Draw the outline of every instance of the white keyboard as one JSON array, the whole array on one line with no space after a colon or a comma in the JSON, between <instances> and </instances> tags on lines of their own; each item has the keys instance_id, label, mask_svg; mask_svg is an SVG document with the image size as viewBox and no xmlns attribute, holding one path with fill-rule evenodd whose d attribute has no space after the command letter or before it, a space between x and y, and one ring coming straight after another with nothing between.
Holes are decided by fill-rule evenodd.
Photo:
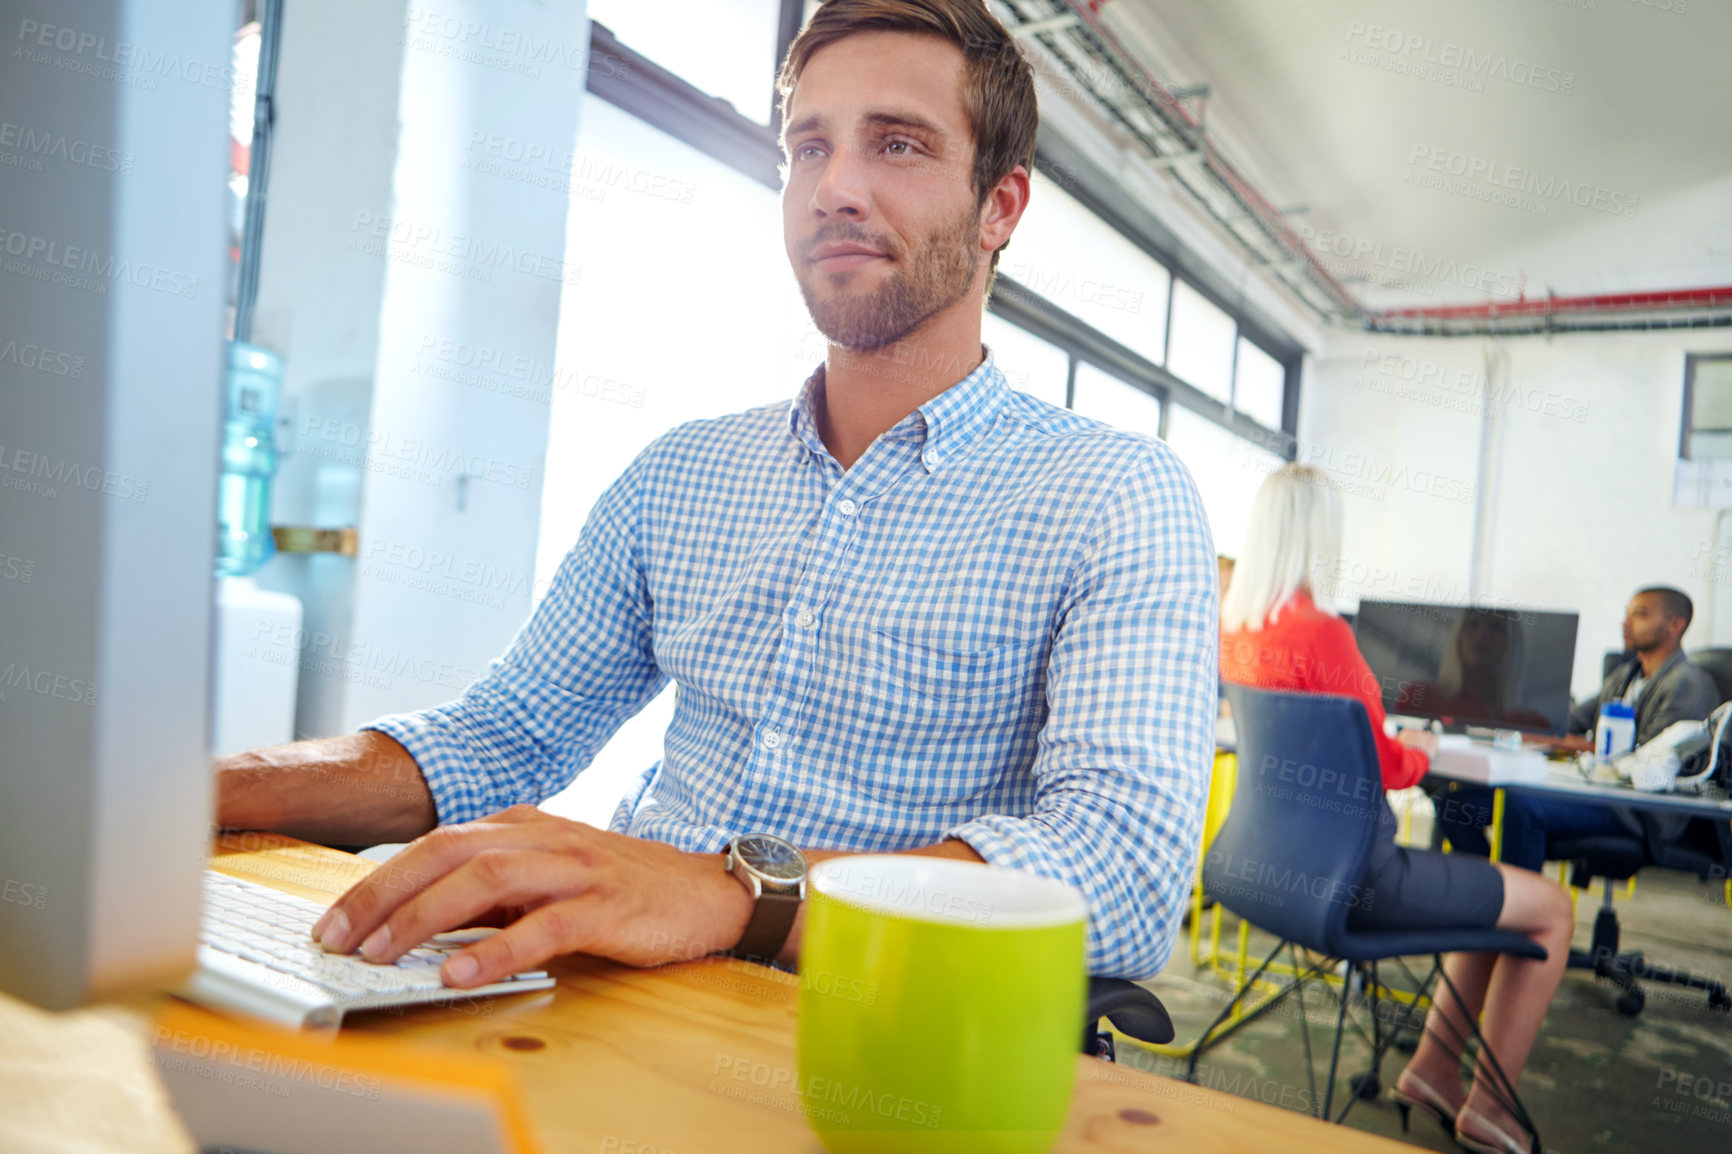
<instances>
[{"instance_id":1,"label":"white keyboard","mask_svg":"<svg viewBox=\"0 0 1732 1154\"><path fill-rule=\"evenodd\" d=\"M346 1012L397 1007L551 988L556 982L544 971L525 971L498 982L470 989L444 987L438 971L447 955L495 930L467 930L437 935L392 964L375 964L354 955L327 954L311 937L311 928L326 908L321 904L207 869L204 884L205 898L197 970L177 994L212 1008L257 1017L296 1028L336 1030Z\"/></svg>"}]
</instances>

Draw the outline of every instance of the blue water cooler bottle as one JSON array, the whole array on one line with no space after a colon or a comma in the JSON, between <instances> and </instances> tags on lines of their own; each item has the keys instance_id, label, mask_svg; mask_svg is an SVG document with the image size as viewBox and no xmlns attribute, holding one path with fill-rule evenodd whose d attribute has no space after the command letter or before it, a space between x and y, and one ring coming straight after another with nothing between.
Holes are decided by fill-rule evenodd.
<instances>
[{"instance_id":1,"label":"blue water cooler bottle","mask_svg":"<svg viewBox=\"0 0 1732 1154\"><path fill-rule=\"evenodd\" d=\"M284 366L280 356L246 342L234 341L229 344L226 407L218 500L218 550L216 572L218 577L239 577L254 573L275 553L270 523L272 478L278 465L274 428Z\"/></svg>"}]
</instances>

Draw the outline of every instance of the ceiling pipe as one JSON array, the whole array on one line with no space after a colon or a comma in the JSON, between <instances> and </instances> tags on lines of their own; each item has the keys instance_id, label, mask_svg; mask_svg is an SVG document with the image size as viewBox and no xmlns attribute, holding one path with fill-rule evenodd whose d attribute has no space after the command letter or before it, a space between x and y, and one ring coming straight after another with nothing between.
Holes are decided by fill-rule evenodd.
<instances>
[{"instance_id":1,"label":"ceiling pipe","mask_svg":"<svg viewBox=\"0 0 1732 1154\"><path fill-rule=\"evenodd\" d=\"M1598 314L1703 309L1732 306L1732 285L1706 288L1659 290L1564 297L1520 298L1515 301L1375 310L1367 313L1367 320L1392 321L1406 319L1463 320L1525 317L1536 315L1556 316L1580 313Z\"/></svg>"},{"instance_id":2,"label":"ceiling pipe","mask_svg":"<svg viewBox=\"0 0 1732 1154\"><path fill-rule=\"evenodd\" d=\"M1065 0L1066 5L1099 40L1109 46L1122 65L1129 64L1144 80L1140 86L1163 116L1182 125L1182 134L1195 141L1195 150L1200 153L1204 168L1216 178L1271 240L1300 260L1309 279L1319 286L1351 318L1360 317L1365 310L1288 224L1279 212L1218 152L1203 133L1201 125L1099 19L1100 4L1092 0Z\"/></svg>"},{"instance_id":3,"label":"ceiling pipe","mask_svg":"<svg viewBox=\"0 0 1732 1154\"><path fill-rule=\"evenodd\" d=\"M1732 326L1732 286L1540 298L1520 297L1516 301L1405 308L1371 309L1359 302L1267 199L1219 153L1184 106L1103 23L1099 13L1107 0L1053 0L1070 11L1026 23L1012 30L1021 35L1057 32L1082 25L1113 52L1121 66L1130 65L1143 79L1142 90L1161 117L1178 123L1181 133L1195 141L1193 149L1152 158L1157 167L1173 169L1199 161L1276 245L1288 251L1307 276L1341 307L1344 317L1324 317L1359 322L1366 330L1397 335L1522 335ZM1721 315L1641 318L1637 314L1717 311ZM1587 314L1594 320L1567 320ZM1060 61L1075 74L1066 57ZM1299 294L1315 310L1316 303Z\"/></svg>"}]
</instances>

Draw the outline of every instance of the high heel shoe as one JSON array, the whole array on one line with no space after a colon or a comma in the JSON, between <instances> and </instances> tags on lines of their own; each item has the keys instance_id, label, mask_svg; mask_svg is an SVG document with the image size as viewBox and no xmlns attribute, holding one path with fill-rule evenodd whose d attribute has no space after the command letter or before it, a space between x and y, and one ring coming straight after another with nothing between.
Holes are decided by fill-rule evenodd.
<instances>
[{"instance_id":1,"label":"high heel shoe","mask_svg":"<svg viewBox=\"0 0 1732 1154\"><path fill-rule=\"evenodd\" d=\"M1457 1126L1457 1114L1448 1101L1422 1078L1410 1071L1404 1071L1395 1087L1391 1087L1387 1092L1388 1097L1395 1103L1401 1118L1402 1131L1406 1133L1409 1127L1409 1115L1412 1108L1416 1107L1435 1118L1446 1132L1455 1134ZM1417 1096L1400 1090L1401 1078L1405 1078L1417 1091Z\"/></svg>"},{"instance_id":2,"label":"high heel shoe","mask_svg":"<svg viewBox=\"0 0 1732 1154\"><path fill-rule=\"evenodd\" d=\"M1478 1112L1464 1107L1460 1112L1454 1133L1455 1140L1466 1149L1477 1154L1530 1154L1530 1147L1518 1141ZM1463 1133L1459 1124L1468 1118L1474 1119L1494 1136L1499 1145L1488 1145L1482 1140Z\"/></svg>"}]
</instances>

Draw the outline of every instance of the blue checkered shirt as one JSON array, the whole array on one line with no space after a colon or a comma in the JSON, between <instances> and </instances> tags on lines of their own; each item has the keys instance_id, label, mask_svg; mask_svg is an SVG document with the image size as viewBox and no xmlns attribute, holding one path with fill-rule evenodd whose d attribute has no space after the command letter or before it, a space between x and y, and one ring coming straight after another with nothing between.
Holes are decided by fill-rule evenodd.
<instances>
[{"instance_id":1,"label":"blue checkered shirt","mask_svg":"<svg viewBox=\"0 0 1732 1154\"><path fill-rule=\"evenodd\" d=\"M989 356L973 373L893 426L845 471L822 444L812 416L821 368L793 401L684 425L653 442L600 498L544 599L505 654L454 704L373 722L415 756L446 824L555 794L671 679L678 694L662 757L618 808L611 829L697 851L720 851L734 834L768 831L812 849L892 851L961 838L991 864L1058 878L1080 889L1090 905L1089 964L1093 974L1152 976L1168 958L1195 867L1213 748L1218 648L1216 560L1194 482L1163 442L1105 426L1010 389Z\"/></svg>"}]
</instances>

